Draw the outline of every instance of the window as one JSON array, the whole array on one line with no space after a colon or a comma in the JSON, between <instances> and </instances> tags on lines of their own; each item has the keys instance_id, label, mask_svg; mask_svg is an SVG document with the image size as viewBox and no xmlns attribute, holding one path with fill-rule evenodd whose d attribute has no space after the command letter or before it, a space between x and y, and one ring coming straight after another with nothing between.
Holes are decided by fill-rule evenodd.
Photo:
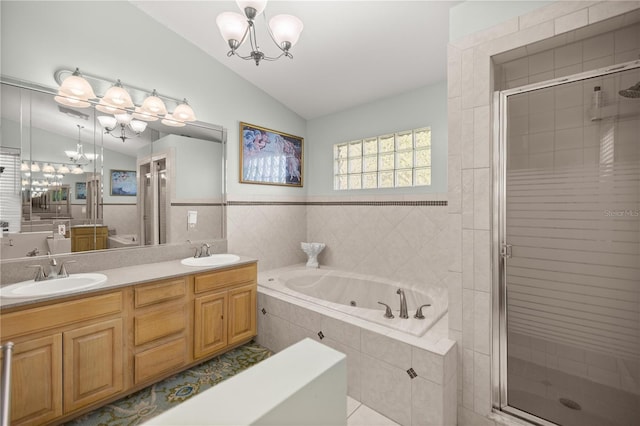
<instances>
[{"instance_id":1,"label":"window","mask_svg":"<svg viewBox=\"0 0 640 426\"><path fill-rule=\"evenodd\" d=\"M428 127L338 144L334 144L334 190L347 190L402 187L422 186L431 184L431 128Z\"/></svg>"}]
</instances>

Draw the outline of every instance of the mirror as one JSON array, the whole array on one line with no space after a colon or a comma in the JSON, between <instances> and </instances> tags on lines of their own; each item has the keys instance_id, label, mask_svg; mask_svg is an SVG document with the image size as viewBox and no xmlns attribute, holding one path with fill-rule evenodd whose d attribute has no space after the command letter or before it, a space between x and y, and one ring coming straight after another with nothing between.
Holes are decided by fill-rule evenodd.
<instances>
[{"instance_id":1,"label":"mirror","mask_svg":"<svg viewBox=\"0 0 640 426\"><path fill-rule=\"evenodd\" d=\"M2 86L0 173L0 223L2 227L1 256L6 259L37 255L56 254L161 244L183 243L187 240L210 240L223 238L224 207L223 202L226 131L222 127L197 121L182 127L169 127L158 121L152 122L138 135L129 129L124 133L119 129L107 134L98 119L105 114L94 108L76 108L59 104L54 101L55 90L33 85L3 77Z\"/></svg>"}]
</instances>

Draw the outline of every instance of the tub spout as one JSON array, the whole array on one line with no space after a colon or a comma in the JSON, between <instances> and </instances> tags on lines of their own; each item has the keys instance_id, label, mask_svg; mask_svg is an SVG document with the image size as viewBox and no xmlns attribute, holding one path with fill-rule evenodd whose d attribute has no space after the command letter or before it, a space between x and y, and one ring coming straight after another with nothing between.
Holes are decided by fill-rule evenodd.
<instances>
[{"instance_id":1,"label":"tub spout","mask_svg":"<svg viewBox=\"0 0 640 426\"><path fill-rule=\"evenodd\" d=\"M407 307L405 294L403 289L398 289L396 293L400 295L400 318L404 318L405 319L409 317Z\"/></svg>"}]
</instances>

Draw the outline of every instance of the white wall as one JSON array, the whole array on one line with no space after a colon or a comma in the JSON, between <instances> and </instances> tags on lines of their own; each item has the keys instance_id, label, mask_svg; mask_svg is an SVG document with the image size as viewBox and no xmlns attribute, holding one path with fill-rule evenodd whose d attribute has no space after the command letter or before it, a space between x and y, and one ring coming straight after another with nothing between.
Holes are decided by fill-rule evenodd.
<instances>
[{"instance_id":1,"label":"white wall","mask_svg":"<svg viewBox=\"0 0 640 426\"><path fill-rule=\"evenodd\" d=\"M199 120L221 125L228 129L228 189L230 194L250 194L297 195L304 194L307 189L257 185L239 185L238 180L238 122L243 121L301 136L306 136L306 121L256 87L241 78L194 46L152 19L126 1L90 1L82 2L60 1L2 1L1 6L1 74L53 87L57 86L53 76L56 69L78 67L82 70L108 78L118 79L135 86L156 90L178 98L186 97L194 108Z\"/></svg>"},{"instance_id":2,"label":"white wall","mask_svg":"<svg viewBox=\"0 0 640 426\"><path fill-rule=\"evenodd\" d=\"M435 85L425 86L412 91L312 120L308 122L305 154L307 166L305 173L309 196L324 196L328 195L343 196L364 195L442 193L446 191L447 122L446 99L446 81ZM333 191L333 144L372 137L410 129L430 126L432 133L432 185L427 187L366 190Z\"/></svg>"}]
</instances>

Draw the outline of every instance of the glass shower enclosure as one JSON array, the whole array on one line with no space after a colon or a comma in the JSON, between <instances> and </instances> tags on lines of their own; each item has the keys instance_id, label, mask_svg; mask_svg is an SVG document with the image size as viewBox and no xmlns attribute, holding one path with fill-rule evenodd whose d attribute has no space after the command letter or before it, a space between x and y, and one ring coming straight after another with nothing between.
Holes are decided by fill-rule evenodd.
<instances>
[{"instance_id":1,"label":"glass shower enclosure","mask_svg":"<svg viewBox=\"0 0 640 426\"><path fill-rule=\"evenodd\" d=\"M497 264L499 272L499 404L501 410L540 424L556 424L570 426L628 426L640 424L640 60L619 67L500 92L501 136L497 182L499 211L497 244L501 250Z\"/></svg>"}]
</instances>

